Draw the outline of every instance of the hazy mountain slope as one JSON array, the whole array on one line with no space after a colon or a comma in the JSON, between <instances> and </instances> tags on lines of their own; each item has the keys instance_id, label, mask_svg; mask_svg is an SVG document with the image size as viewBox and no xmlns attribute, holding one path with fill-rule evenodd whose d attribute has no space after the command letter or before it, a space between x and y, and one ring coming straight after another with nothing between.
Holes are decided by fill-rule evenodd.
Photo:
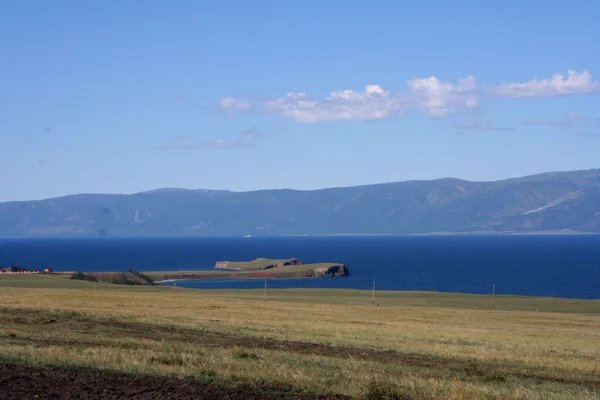
<instances>
[{"instance_id":1,"label":"hazy mountain slope","mask_svg":"<svg viewBox=\"0 0 600 400\"><path fill-rule=\"evenodd\" d=\"M238 193L225 191L162 189L130 195L105 195L83 194L39 201L0 203L0 237L39 236L160 236L322 234L405 234L435 232L531 232L549 230L566 230L600 232L600 170L543 174L495 182L471 182L455 179L445 179L430 181L415 181L312 191L272 190Z\"/></svg>"}]
</instances>

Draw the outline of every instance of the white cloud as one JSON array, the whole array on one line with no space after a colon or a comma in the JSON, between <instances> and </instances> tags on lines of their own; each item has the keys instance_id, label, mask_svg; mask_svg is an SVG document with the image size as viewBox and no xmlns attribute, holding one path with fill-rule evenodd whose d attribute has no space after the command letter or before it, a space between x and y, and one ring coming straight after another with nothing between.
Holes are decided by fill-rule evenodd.
<instances>
[{"instance_id":1,"label":"white cloud","mask_svg":"<svg viewBox=\"0 0 600 400\"><path fill-rule=\"evenodd\" d=\"M469 76L464 79L459 79L456 84L441 81L434 76L427 78L413 79L407 83L419 107L430 116L440 118L471 108L477 107L480 102L475 77Z\"/></svg>"},{"instance_id":2,"label":"white cloud","mask_svg":"<svg viewBox=\"0 0 600 400\"><path fill-rule=\"evenodd\" d=\"M499 97L526 98L549 97L581 94L600 93L600 82L594 81L590 73L587 69L580 72L569 69L567 78L559 73L555 73L551 78L539 80L535 79L522 83L514 83L502 84L490 90L491 95Z\"/></svg>"},{"instance_id":3,"label":"white cloud","mask_svg":"<svg viewBox=\"0 0 600 400\"><path fill-rule=\"evenodd\" d=\"M477 86L473 76L458 80L455 84L441 81L435 77L416 79L407 82L411 92L393 93L384 89L378 85L367 85L363 92L356 92L352 90L333 91L328 97L321 100L310 97L303 93L290 93L286 96L278 99L264 102L264 106L266 111L287 117L301 123L313 123L344 120L359 120L364 121L384 119L416 109L421 110L433 117L445 117L451 114L470 108L477 107L480 101L477 92Z\"/></svg>"},{"instance_id":4,"label":"white cloud","mask_svg":"<svg viewBox=\"0 0 600 400\"><path fill-rule=\"evenodd\" d=\"M349 89L331 92L327 97L321 98L313 97L301 92L290 92L286 96L270 100L256 99L257 105L230 97L222 99L218 108L232 113L253 110L280 115L300 123L307 124L334 121L369 121L383 119L415 111L421 112L434 118L442 118L477 108L483 100L506 97L511 98L529 98L559 96L594 93L600 93L600 82L595 82L587 69L580 72L569 70L566 78L558 73L547 79L536 79L526 82L505 83L495 86L480 87L472 75L453 82L442 81L434 76L406 81L408 90L400 92L393 92L374 84L367 85L364 91L358 92ZM530 120L529 124L539 124L543 121ZM567 120L573 120L581 117L575 114ZM481 125L480 129L491 129Z\"/></svg>"},{"instance_id":5,"label":"white cloud","mask_svg":"<svg viewBox=\"0 0 600 400\"><path fill-rule=\"evenodd\" d=\"M262 102L262 108L265 112L277 114L304 124L335 121L371 121L387 118L414 110L420 110L433 117L444 117L471 108L477 107L480 102L475 78L469 76L464 79L460 79L455 83L443 82L435 77L416 79L406 82L411 91L405 92L391 92L375 84L367 85L364 91L360 92L349 90L332 91L327 97L320 99L308 96L304 93L290 92L284 97ZM221 101L221 109L234 108L238 111L243 110L237 104L237 99L227 98ZM245 109L250 109L250 104L243 102Z\"/></svg>"},{"instance_id":6,"label":"white cloud","mask_svg":"<svg viewBox=\"0 0 600 400\"><path fill-rule=\"evenodd\" d=\"M232 112L246 111L250 109L251 107L249 103L245 101L241 101L231 97L226 97L221 100L219 107L220 109L234 113Z\"/></svg>"},{"instance_id":7,"label":"white cloud","mask_svg":"<svg viewBox=\"0 0 600 400\"><path fill-rule=\"evenodd\" d=\"M390 117L402 112L405 108L405 104L397 94L392 94L378 85L367 85L364 92L357 92L350 90L337 91L331 92L329 96L321 100L310 98L306 94L290 92L284 97L277 99L263 102L264 109L268 112L278 114L295 120L300 123L312 123L347 120L376 120Z\"/></svg>"}]
</instances>

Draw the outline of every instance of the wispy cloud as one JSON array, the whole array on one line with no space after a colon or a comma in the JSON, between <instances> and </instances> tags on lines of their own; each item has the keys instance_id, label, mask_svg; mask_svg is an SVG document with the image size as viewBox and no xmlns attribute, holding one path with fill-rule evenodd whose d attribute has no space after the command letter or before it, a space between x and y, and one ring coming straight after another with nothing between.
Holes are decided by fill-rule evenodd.
<instances>
[{"instance_id":1,"label":"wispy cloud","mask_svg":"<svg viewBox=\"0 0 600 400\"><path fill-rule=\"evenodd\" d=\"M538 80L534 79L527 82L502 84L490 90L491 95L501 97L526 98L550 97L581 94L600 93L600 82L594 81L591 74L587 69L580 72L569 69L567 77L559 73L555 73L551 78Z\"/></svg>"},{"instance_id":2,"label":"wispy cloud","mask_svg":"<svg viewBox=\"0 0 600 400\"><path fill-rule=\"evenodd\" d=\"M593 127L593 119L585 115L577 113L567 113L560 119L527 119L522 121L523 125L534 126L549 126L561 128L570 128L575 126L579 126L584 128L589 127ZM587 122L586 126L581 126L582 122Z\"/></svg>"},{"instance_id":3,"label":"wispy cloud","mask_svg":"<svg viewBox=\"0 0 600 400\"><path fill-rule=\"evenodd\" d=\"M291 92L282 97L268 99L260 98L251 102L230 97L223 98L216 108L232 114L247 111L276 114L300 123L307 124L336 121L370 121L388 118L413 112L421 112L433 118L442 118L476 108L485 100L491 100L495 98L533 98L600 93L600 82L594 81L590 72L586 70L579 72L569 69L567 77L557 73L550 78L532 80L524 82L503 83L495 86L480 86L475 77L469 76L452 81L443 81L434 76L408 80L404 91L393 92L376 84L368 84L364 90L358 92L350 89L333 91L327 97L316 97L300 92Z\"/></svg>"},{"instance_id":4,"label":"wispy cloud","mask_svg":"<svg viewBox=\"0 0 600 400\"><path fill-rule=\"evenodd\" d=\"M579 120L585 120L589 119L589 117L583 114L578 113L574 113L570 112L572 113L567 113L564 118L568 120L574 121Z\"/></svg>"},{"instance_id":5,"label":"wispy cloud","mask_svg":"<svg viewBox=\"0 0 600 400\"><path fill-rule=\"evenodd\" d=\"M455 122L453 123L454 127L458 129L465 130L471 130L492 131L514 131L514 128L499 126L489 121L481 121L467 120L469 121Z\"/></svg>"},{"instance_id":6,"label":"wispy cloud","mask_svg":"<svg viewBox=\"0 0 600 400\"><path fill-rule=\"evenodd\" d=\"M263 135L262 134L255 126L251 128L244 131L239 134L237 139L236 140L237 142L246 143L255 143L263 139Z\"/></svg>"},{"instance_id":7,"label":"wispy cloud","mask_svg":"<svg viewBox=\"0 0 600 400\"><path fill-rule=\"evenodd\" d=\"M194 150L227 149L239 149L255 147L257 142L262 139L262 135L255 127L238 134L237 138L230 140L215 139L198 143L175 143L157 147L157 149L166 150Z\"/></svg>"},{"instance_id":8,"label":"wispy cloud","mask_svg":"<svg viewBox=\"0 0 600 400\"><path fill-rule=\"evenodd\" d=\"M565 128L572 127L574 122L567 120L562 120L540 119L527 119L523 121L523 125L534 126L549 126Z\"/></svg>"},{"instance_id":9,"label":"wispy cloud","mask_svg":"<svg viewBox=\"0 0 600 400\"><path fill-rule=\"evenodd\" d=\"M243 101L231 97L227 97L222 99L218 107L218 108L231 114L238 112L250 110L251 106L249 102Z\"/></svg>"}]
</instances>

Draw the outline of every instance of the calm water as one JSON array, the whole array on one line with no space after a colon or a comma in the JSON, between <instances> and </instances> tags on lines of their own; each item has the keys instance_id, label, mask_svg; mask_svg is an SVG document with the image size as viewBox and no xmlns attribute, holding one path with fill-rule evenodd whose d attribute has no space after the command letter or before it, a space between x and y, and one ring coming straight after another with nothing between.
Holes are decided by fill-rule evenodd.
<instances>
[{"instance_id":1,"label":"calm water","mask_svg":"<svg viewBox=\"0 0 600 400\"><path fill-rule=\"evenodd\" d=\"M351 276L342 278L275 280L268 283L271 288L303 287L308 288L349 288L370 289L374 279L379 290L421 290L474 293L489 293L494 283L497 293L542 296L600 299L600 236L432 236L410 237L345 237L203 238L123 239L0 239L0 266L13 264L30 268L51 267L58 271L123 271L129 268L144 271L188 269L213 269L216 261L224 260L239 261L261 257L282 258L297 257L308 263L324 261L347 263L351 270ZM177 283L181 286L197 288L258 288L264 285L263 281L244 280L240 281L189 281Z\"/></svg>"}]
</instances>

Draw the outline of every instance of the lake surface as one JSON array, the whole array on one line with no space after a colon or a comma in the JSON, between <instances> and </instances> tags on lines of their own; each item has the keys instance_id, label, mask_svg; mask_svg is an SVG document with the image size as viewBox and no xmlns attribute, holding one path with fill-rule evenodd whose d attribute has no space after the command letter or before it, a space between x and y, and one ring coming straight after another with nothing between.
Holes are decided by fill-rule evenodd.
<instances>
[{"instance_id":1,"label":"lake surface","mask_svg":"<svg viewBox=\"0 0 600 400\"><path fill-rule=\"evenodd\" d=\"M498 294L600 299L600 235L562 236L524 236L436 236L304 237L202 238L149 238L127 239L105 238L83 239L0 239L0 265L8 266L12 264L34 269L50 267L58 271L124 271L130 268L142 271L175 270L212 270L216 261L243 261L259 257L282 258L298 257L306 263L319 262L336 262L348 264L352 276L340 278L272 280L268 283L270 288L343 288L370 289L374 280L378 290L418 290L488 294L495 283ZM235 288L243 289L264 287L264 281L244 280L240 281L178 281L179 286L206 289Z\"/></svg>"}]
</instances>

